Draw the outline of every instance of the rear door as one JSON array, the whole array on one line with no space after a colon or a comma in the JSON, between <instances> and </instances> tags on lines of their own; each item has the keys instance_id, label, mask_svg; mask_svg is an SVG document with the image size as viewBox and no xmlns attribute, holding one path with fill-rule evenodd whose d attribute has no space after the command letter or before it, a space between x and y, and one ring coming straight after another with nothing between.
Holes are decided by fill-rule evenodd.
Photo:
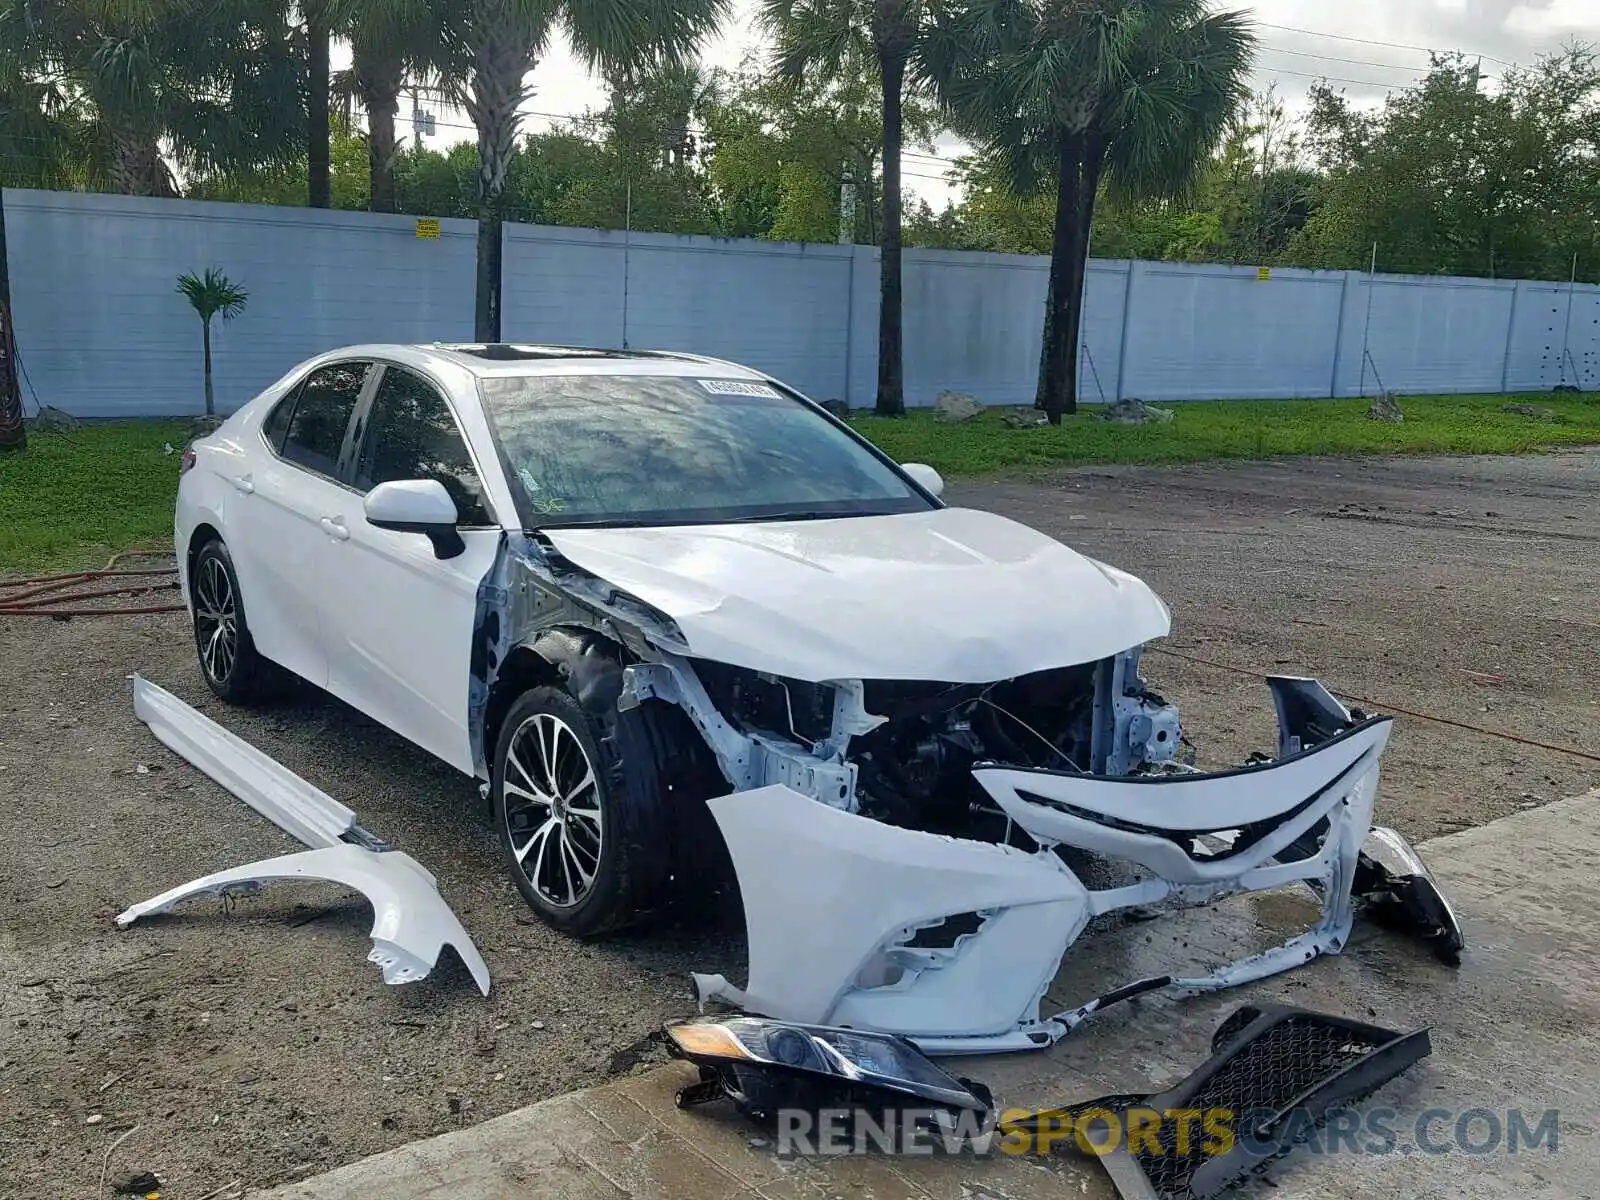
<instances>
[{"instance_id":1,"label":"rear door","mask_svg":"<svg viewBox=\"0 0 1600 1200\"><path fill-rule=\"evenodd\" d=\"M372 369L371 362L351 360L325 364L314 371L270 413L261 430L271 452L257 456L249 474L232 481L243 494L229 522L228 544L239 576L248 624L258 651L318 687L328 685L328 660L324 642L324 610L330 600L323 576L334 547L351 535L329 517L346 509L350 489L338 481L359 430L351 428Z\"/></svg>"},{"instance_id":2,"label":"rear door","mask_svg":"<svg viewBox=\"0 0 1600 1200\"><path fill-rule=\"evenodd\" d=\"M381 723L470 775L474 769L468 722L470 651L478 588L495 560L502 532L482 487L482 477L442 386L407 367L381 365L346 477L351 483L337 516L350 533L329 558L325 580L335 599L324 611L329 663L329 690ZM419 479L440 480L456 503L464 553L440 560L426 535L376 528L364 520L362 496L379 483Z\"/></svg>"}]
</instances>

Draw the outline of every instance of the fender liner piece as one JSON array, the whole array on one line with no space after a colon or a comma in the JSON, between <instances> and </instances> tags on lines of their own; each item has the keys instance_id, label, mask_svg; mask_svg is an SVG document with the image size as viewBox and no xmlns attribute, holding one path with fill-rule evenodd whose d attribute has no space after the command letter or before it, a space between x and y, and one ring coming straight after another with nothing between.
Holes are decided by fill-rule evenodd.
<instances>
[{"instance_id":1,"label":"fender liner piece","mask_svg":"<svg viewBox=\"0 0 1600 1200\"><path fill-rule=\"evenodd\" d=\"M434 877L410 856L398 851L377 852L357 845L341 845L291 854L211 874L169 890L127 909L116 918L116 924L123 929L144 917L169 911L181 902L198 896L256 892L266 882L299 880L337 883L360 891L372 904L374 916L368 960L381 968L385 982L392 985L420 981L436 966L443 946L451 946L461 958L483 995L490 994L490 978L487 966L467 932L436 890Z\"/></svg>"}]
</instances>

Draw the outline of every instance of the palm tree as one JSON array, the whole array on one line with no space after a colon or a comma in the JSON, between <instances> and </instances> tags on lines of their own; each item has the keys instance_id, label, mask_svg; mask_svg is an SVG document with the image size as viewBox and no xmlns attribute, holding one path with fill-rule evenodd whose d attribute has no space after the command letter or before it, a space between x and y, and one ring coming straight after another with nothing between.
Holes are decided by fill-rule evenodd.
<instances>
[{"instance_id":1,"label":"palm tree","mask_svg":"<svg viewBox=\"0 0 1600 1200\"><path fill-rule=\"evenodd\" d=\"M924 25L926 8L920 0L763 0L762 18L777 40L777 65L781 75L796 80L810 70L836 78L864 58L875 62L882 87L883 223L880 245L880 290L877 415L904 415L902 295L902 228L901 154L904 138L903 100Z\"/></svg>"},{"instance_id":2,"label":"palm tree","mask_svg":"<svg viewBox=\"0 0 1600 1200\"><path fill-rule=\"evenodd\" d=\"M1055 178L1056 204L1039 393L1052 424L1077 408L1077 353L1090 230L1102 181L1128 195L1178 198L1189 190L1232 114L1248 94L1246 79L1256 40L1241 12L1212 13L1206 0L1094 0L1069 5L1062 0L972 0L965 8L942 14L925 41L924 61L956 128L1004 165L1018 190L1025 191L1042 178Z\"/></svg>"},{"instance_id":3,"label":"palm tree","mask_svg":"<svg viewBox=\"0 0 1600 1200\"><path fill-rule=\"evenodd\" d=\"M478 133L478 243L475 336L482 341L499 341L501 320L501 248L506 174L515 152L520 121L519 107L529 94L525 80L556 29L563 30L572 49L592 67L684 59L715 26L726 8L726 0L468 0L463 39L473 55L474 71L465 104Z\"/></svg>"},{"instance_id":4,"label":"palm tree","mask_svg":"<svg viewBox=\"0 0 1600 1200\"><path fill-rule=\"evenodd\" d=\"M202 321L204 366L205 412L207 416L215 416L211 343L211 321L216 315L228 321L242 313L249 297L245 288L232 282L216 267L206 269L203 275L185 274L179 275L176 290L186 297Z\"/></svg>"},{"instance_id":5,"label":"palm tree","mask_svg":"<svg viewBox=\"0 0 1600 1200\"><path fill-rule=\"evenodd\" d=\"M406 83L441 83L447 89L459 86L469 70L458 31L451 26L459 17L459 5L450 0L342 0L341 25L349 35L353 48L352 84L367 116L371 212L396 212L395 167L399 150L396 123L400 94Z\"/></svg>"},{"instance_id":6,"label":"palm tree","mask_svg":"<svg viewBox=\"0 0 1600 1200\"><path fill-rule=\"evenodd\" d=\"M334 17L330 0L302 0L303 27L301 33L305 43L307 67L306 98L306 124L308 176L308 206L315 208L330 208L332 204L330 103L331 79L330 50Z\"/></svg>"},{"instance_id":7,"label":"palm tree","mask_svg":"<svg viewBox=\"0 0 1600 1200\"><path fill-rule=\"evenodd\" d=\"M281 160L293 145L288 133L300 108L278 0L65 0L47 5L31 0L0 0L0 55L15 65L23 80L44 81L91 106L94 126L110 153L105 169L115 190L124 194L175 196L175 177L163 154L163 144L183 167L199 170L260 165Z\"/></svg>"}]
</instances>

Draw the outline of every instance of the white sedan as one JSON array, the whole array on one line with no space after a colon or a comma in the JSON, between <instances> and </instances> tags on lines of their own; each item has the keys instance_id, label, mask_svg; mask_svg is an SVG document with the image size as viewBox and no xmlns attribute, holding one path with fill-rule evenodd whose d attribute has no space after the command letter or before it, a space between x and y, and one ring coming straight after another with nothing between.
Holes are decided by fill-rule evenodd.
<instances>
[{"instance_id":1,"label":"white sedan","mask_svg":"<svg viewBox=\"0 0 1600 1200\"><path fill-rule=\"evenodd\" d=\"M1377 869L1352 849L1366 832L1388 720L1351 714L1314 682L1275 680L1282 732L1278 758L1215 777L1182 762L1179 712L1139 678L1141 646L1169 633L1169 610L1143 582L996 514L943 506L935 470L896 464L821 407L759 371L692 355L523 345L356 346L304 362L184 453L175 536L202 672L216 695L244 703L286 672L324 689L486 785L508 868L527 902L555 928L586 936L635 921L665 900L670 879L700 880L732 854L754 941L763 888L810 873L824 889L840 847L804 839L831 828L849 844L929 830L989 847L1074 845L1138 862L1163 882L1082 901L1082 913L1250 888L1253 877L1310 880L1330 914L1307 942L1285 948L1284 965L1342 945L1357 868ZM720 796L776 788L864 823L786 826L778 808L730 810ZM961 899L948 912L971 925L953 941L994 939L996 905ZM901 954L896 970L926 971L926 956ZM882 854L917 857L890 840Z\"/></svg>"}]
</instances>

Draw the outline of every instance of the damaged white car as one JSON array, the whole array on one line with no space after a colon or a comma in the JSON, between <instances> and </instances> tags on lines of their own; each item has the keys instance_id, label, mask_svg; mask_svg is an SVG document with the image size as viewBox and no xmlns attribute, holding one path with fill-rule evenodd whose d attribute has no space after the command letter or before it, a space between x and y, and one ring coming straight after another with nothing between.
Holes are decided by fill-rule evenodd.
<instances>
[{"instance_id":1,"label":"damaged white car","mask_svg":"<svg viewBox=\"0 0 1600 1200\"><path fill-rule=\"evenodd\" d=\"M507 864L526 901L555 928L587 936L636 921L662 900L669 878L697 877L730 853L750 926L750 979L744 989L703 977L700 991L778 1018L895 1031L942 1052L1046 1045L1106 1001L1160 987L1204 989L1255 979L1343 948L1359 898L1405 919L1449 958L1461 948L1455 920L1412 851L1370 820L1389 720L1353 714L1309 680L1273 683L1282 732L1277 758L1206 775L1184 762L1179 711L1140 679L1140 648L1170 632L1169 610L1143 582L994 513L944 507L932 468L895 464L837 419L772 378L729 363L686 355L507 345L353 347L303 364L186 452L175 529L202 670L219 696L247 701L284 670L309 680L487 785ZM1095 915L1283 887L1302 880L1322 899L1322 919L1283 947L1200 978L1141 980L1051 1018L1038 1005L1065 952ZM1093 852L1129 866L1128 882L1095 891L1070 868L1061 848Z\"/></svg>"}]
</instances>

